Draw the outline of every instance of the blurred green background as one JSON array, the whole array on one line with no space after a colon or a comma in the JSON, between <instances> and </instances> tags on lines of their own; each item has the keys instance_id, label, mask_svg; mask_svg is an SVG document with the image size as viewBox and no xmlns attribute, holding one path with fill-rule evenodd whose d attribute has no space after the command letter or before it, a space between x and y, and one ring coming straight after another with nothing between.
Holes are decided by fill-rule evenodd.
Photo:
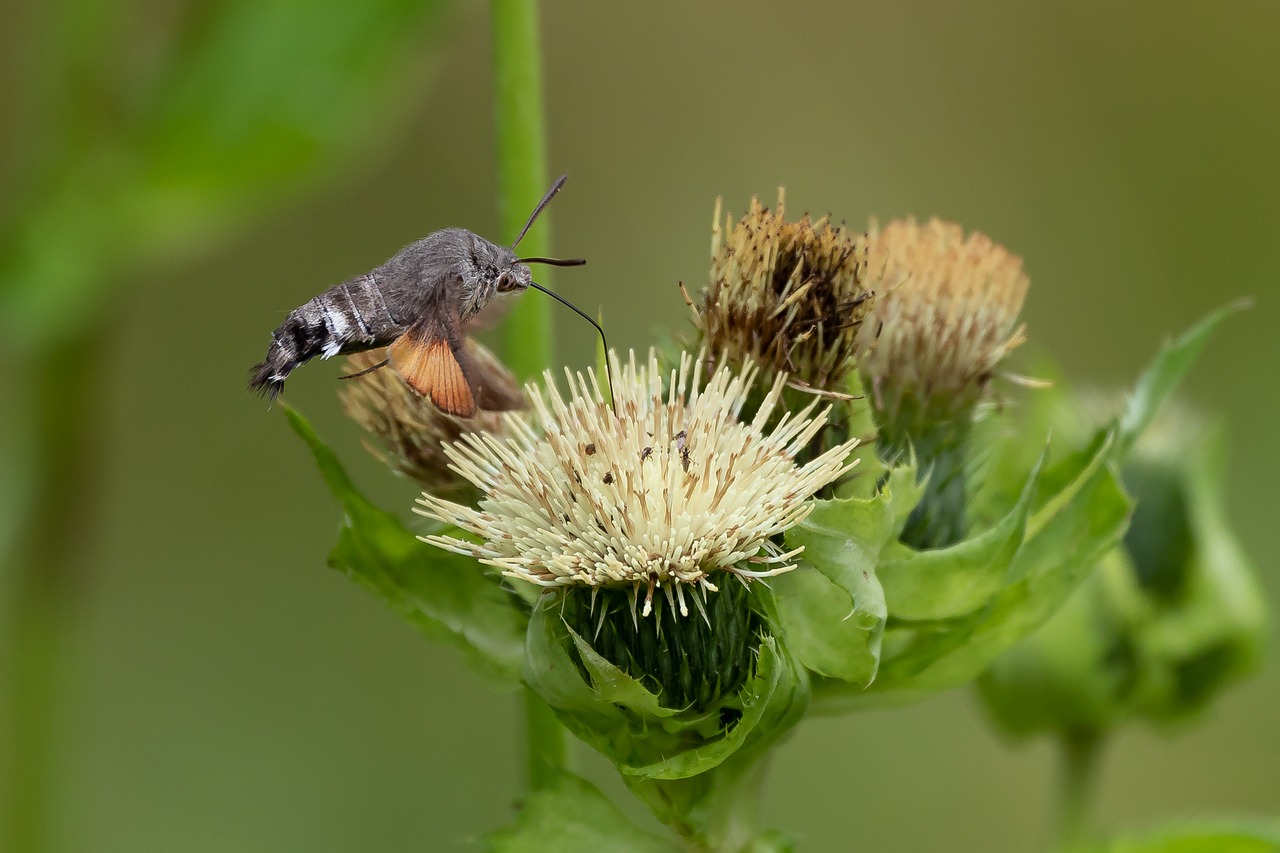
<instances>
[{"instance_id":1,"label":"blurred green background","mask_svg":"<svg viewBox=\"0 0 1280 853\"><path fill-rule=\"evenodd\" d=\"M518 700L482 686L450 652L434 647L324 563L339 513L280 413L243 391L246 374L286 311L328 286L379 263L406 243L447 224L496 233L487 8L472 1L369 32L371 53L402 37L395 76L372 87L386 105L365 115L344 101L324 111L326 93L355 65L242 64L235 39L204 71L233 97L259 74L299 74L327 117L353 140L307 178L224 204L195 232L157 237L145 268L115 267L77 378L91 383L94 477L87 477L62 529L92 556L78 590L58 769L56 849L72 851L312 851L457 849L510 817L519 779ZM1185 387L1193 399L1229 418L1232 515L1274 601L1279 588L1273 501L1280 454L1275 442L1280 192L1280 4L869 3L548 3L542 15L551 173L572 176L553 208L556 252L591 260L556 277L556 289L589 311L601 307L614 347L647 347L654 329L688 322L676 283L704 284L714 197L734 212L785 183L790 211L830 212L860 227L870 216L939 215L981 230L1022 255L1033 282L1024 316L1034 345L1055 355L1075 382L1126 385L1165 339L1220 303L1251 294L1257 304L1213 341ZM778 757L765 823L791 831L808 850L1030 850L1046 840L1054 770L1047 745L1011 748L988 731L970 694L960 690L914 707L807 721ZM1136 827L1174 816L1280 812L1280 670L1270 664L1259 678L1230 692L1199 725L1175 732L1126 731L1106 758L1099 809L1103 826ZM89 42L106 28L125 68L143 68L174 17L217 8L212 0L187 9L179 3L15 5L0 11L0 67L8 189L20 187L24 161L13 159L56 109L31 70L32 32L47 15L73 22ZM361 485L385 505L407 509L415 492L364 454L334 395L339 364L312 364L291 378L288 396L340 450ZM1 543L19 514L22 361L12 340L0 369L6 465ZM276 28L323 43L331 24L324 5L269 3ZM591 360L590 327L558 312L557 355L574 366ZM197 97L175 118L177 133L211 120ZM616 792L609 769L582 748L587 773ZM20 222L27 200L14 189L3 198L6 215ZM146 215L161 220L197 197L161 203ZM51 250L74 259L80 247L71 232ZM123 134L118 150L146 143Z\"/></svg>"}]
</instances>

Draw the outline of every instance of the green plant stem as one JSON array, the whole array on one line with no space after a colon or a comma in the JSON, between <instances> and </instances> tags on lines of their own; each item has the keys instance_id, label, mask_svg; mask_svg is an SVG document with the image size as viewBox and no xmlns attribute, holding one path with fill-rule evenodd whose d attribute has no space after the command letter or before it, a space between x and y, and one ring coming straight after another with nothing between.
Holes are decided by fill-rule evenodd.
<instances>
[{"instance_id":1,"label":"green plant stem","mask_svg":"<svg viewBox=\"0 0 1280 853\"><path fill-rule=\"evenodd\" d=\"M1091 809L1103 739L1099 732L1090 730L1064 733L1060 741L1060 781L1058 795L1058 845L1061 850L1071 850L1088 840L1092 831Z\"/></svg>"},{"instance_id":2,"label":"green plant stem","mask_svg":"<svg viewBox=\"0 0 1280 853\"><path fill-rule=\"evenodd\" d=\"M99 344L87 333L54 344L32 359L25 374L25 392L14 401L30 419L27 463L31 487L15 537L7 578L11 595L9 635L2 644L7 653L7 733L3 773L4 849L37 853L48 849L52 816L49 809L58 753L58 731L70 664L70 640L74 623L74 610L87 567L83 545L94 461L91 400L96 374L86 367L97 357Z\"/></svg>"},{"instance_id":3,"label":"green plant stem","mask_svg":"<svg viewBox=\"0 0 1280 853\"><path fill-rule=\"evenodd\" d=\"M644 779L624 778L633 794L646 805L657 819L666 825L681 839L684 849L692 853L739 853L752 848L753 843L759 840L758 823L765 781L771 761L771 753L766 743L735 753L718 766L689 777L676 779Z\"/></svg>"},{"instance_id":4,"label":"green plant stem","mask_svg":"<svg viewBox=\"0 0 1280 853\"><path fill-rule=\"evenodd\" d=\"M492 12L496 142L500 232L505 242L514 241L534 205L548 187L536 0L492 0ZM504 357L509 366L521 380L534 377L552 365L553 349L551 303L543 294L525 294L512 309L503 327ZM544 214L519 247L521 256L547 255L550 243L548 217ZM539 269L539 283L547 286L547 271Z\"/></svg>"},{"instance_id":5,"label":"green plant stem","mask_svg":"<svg viewBox=\"0 0 1280 853\"><path fill-rule=\"evenodd\" d=\"M530 211L547 187L540 56L536 0L495 0L491 3L499 218L503 240L515 241ZM535 377L553 364L551 303L540 294L524 294L506 318L503 329L503 347L506 363L521 380ZM527 785L530 791L547 790L569 764L569 736L544 702L526 688L524 695ZM550 243L548 218L545 213L520 245L522 256L547 255ZM546 271L539 270L540 283L546 285Z\"/></svg>"},{"instance_id":6,"label":"green plant stem","mask_svg":"<svg viewBox=\"0 0 1280 853\"><path fill-rule=\"evenodd\" d=\"M552 709L530 689L526 688L522 691L525 716L526 756L526 775L530 791L546 790L552 788L569 763L569 745L566 731L556 718Z\"/></svg>"}]
</instances>

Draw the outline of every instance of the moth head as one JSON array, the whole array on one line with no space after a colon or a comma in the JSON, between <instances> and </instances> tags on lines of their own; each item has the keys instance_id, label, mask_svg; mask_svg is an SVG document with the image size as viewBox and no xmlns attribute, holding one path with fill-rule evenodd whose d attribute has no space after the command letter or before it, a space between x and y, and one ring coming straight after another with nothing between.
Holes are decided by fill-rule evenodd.
<instances>
[{"instance_id":1,"label":"moth head","mask_svg":"<svg viewBox=\"0 0 1280 853\"><path fill-rule=\"evenodd\" d=\"M532 273L528 266L520 263L515 263L502 271L497 278L496 289L497 293L508 293L525 291L532 283Z\"/></svg>"}]
</instances>

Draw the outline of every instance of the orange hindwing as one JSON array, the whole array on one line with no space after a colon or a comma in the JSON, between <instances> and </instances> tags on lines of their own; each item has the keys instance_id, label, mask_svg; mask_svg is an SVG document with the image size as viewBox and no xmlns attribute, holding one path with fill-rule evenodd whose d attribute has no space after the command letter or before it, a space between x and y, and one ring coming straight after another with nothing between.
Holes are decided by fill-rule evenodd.
<instances>
[{"instance_id":1,"label":"orange hindwing","mask_svg":"<svg viewBox=\"0 0 1280 853\"><path fill-rule=\"evenodd\" d=\"M407 333L392 343L388 349L391 361L410 387L418 393L429 398L442 411L460 417L472 417L476 411L476 403L468 381L448 341L442 336L424 340Z\"/></svg>"}]
</instances>

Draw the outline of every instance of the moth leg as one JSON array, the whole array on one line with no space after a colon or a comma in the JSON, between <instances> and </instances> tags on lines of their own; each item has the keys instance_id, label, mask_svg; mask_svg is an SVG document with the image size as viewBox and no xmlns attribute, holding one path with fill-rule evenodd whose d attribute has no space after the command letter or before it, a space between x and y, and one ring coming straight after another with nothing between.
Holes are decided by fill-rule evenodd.
<instances>
[{"instance_id":1,"label":"moth leg","mask_svg":"<svg viewBox=\"0 0 1280 853\"><path fill-rule=\"evenodd\" d=\"M340 375L338 379L346 380L360 377L378 370L387 366L391 363L389 358L369 367L353 373Z\"/></svg>"}]
</instances>

